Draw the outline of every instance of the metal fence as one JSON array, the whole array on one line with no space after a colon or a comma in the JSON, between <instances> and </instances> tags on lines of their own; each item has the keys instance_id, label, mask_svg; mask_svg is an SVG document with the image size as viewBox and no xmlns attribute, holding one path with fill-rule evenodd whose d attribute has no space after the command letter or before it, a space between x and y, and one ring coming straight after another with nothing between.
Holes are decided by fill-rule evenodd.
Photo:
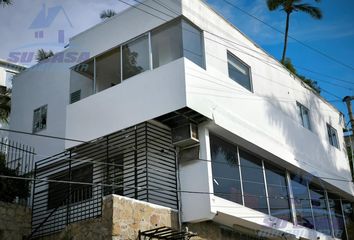
<instances>
[{"instance_id":1,"label":"metal fence","mask_svg":"<svg viewBox=\"0 0 354 240\"><path fill-rule=\"evenodd\" d=\"M43 236L59 231L71 223L100 216L102 211L102 197L111 194L116 194L177 209L176 157L170 130L153 123L146 122L136 126L128 128L88 143L83 144L55 156L37 162L35 168L35 182L33 198L32 219L33 237Z\"/></svg>"},{"instance_id":2,"label":"metal fence","mask_svg":"<svg viewBox=\"0 0 354 240\"><path fill-rule=\"evenodd\" d=\"M0 141L0 152L5 158L6 167L12 169L16 170L18 175L23 175L28 174L32 172L34 168L34 161L35 149L32 147L13 141L10 140L6 138L1 138Z\"/></svg>"},{"instance_id":3,"label":"metal fence","mask_svg":"<svg viewBox=\"0 0 354 240\"><path fill-rule=\"evenodd\" d=\"M0 179L5 186L7 186L8 191L3 189L2 195L3 194L7 195L0 198L4 201L15 202L22 205L28 206L31 204L30 197L30 190L32 185L32 181L28 180L20 179L16 179L16 177L31 178L33 177L35 149L34 148L5 138L0 138L0 149L1 159L4 160L4 165L5 169L3 169L8 178Z\"/></svg>"}]
</instances>

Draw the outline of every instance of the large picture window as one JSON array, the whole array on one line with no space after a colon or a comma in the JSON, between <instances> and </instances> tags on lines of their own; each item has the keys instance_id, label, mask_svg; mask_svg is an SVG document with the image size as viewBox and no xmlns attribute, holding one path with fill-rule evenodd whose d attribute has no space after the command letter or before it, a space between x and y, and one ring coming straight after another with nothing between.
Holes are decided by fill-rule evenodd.
<instances>
[{"instance_id":1,"label":"large picture window","mask_svg":"<svg viewBox=\"0 0 354 240\"><path fill-rule=\"evenodd\" d=\"M81 90L81 99L114 86L129 78L148 70L154 69L169 63L180 58L184 57L201 67L204 68L204 55L203 34L201 30L186 20L179 18L165 24L127 42L112 49L75 66L71 69L70 94Z\"/></svg>"},{"instance_id":2,"label":"large picture window","mask_svg":"<svg viewBox=\"0 0 354 240\"><path fill-rule=\"evenodd\" d=\"M265 186L263 169L262 165L262 161L256 157L244 151L239 150L240 154L240 161L242 177L242 181L243 185L245 206L259 211L268 214L267 198Z\"/></svg>"},{"instance_id":3,"label":"large picture window","mask_svg":"<svg viewBox=\"0 0 354 240\"><path fill-rule=\"evenodd\" d=\"M144 35L122 46L122 50L123 58L122 56L123 62L123 80L129 78L145 71L150 68L149 63L149 46L148 35Z\"/></svg>"},{"instance_id":4,"label":"large picture window","mask_svg":"<svg viewBox=\"0 0 354 240\"><path fill-rule=\"evenodd\" d=\"M347 236L354 233L354 219L352 203L342 200L337 196L316 185L301 175L292 174L283 169L268 162L247 151L241 149L236 145L213 134L209 134L210 138L211 159L214 191L214 195L231 201L270 215L290 222L294 219L294 223L325 234L329 236L333 235L344 240L349 240Z\"/></svg>"},{"instance_id":5,"label":"large picture window","mask_svg":"<svg viewBox=\"0 0 354 240\"><path fill-rule=\"evenodd\" d=\"M121 63L120 48L116 48L96 58L96 91L99 92L116 85L120 83L121 81L121 74L120 67Z\"/></svg>"},{"instance_id":6,"label":"large picture window","mask_svg":"<svg viewBox=\"0 0 354 240\"><path fill-rule=\"evenodd\" d=\"M291 218L290 203L288 188L285 171L274 167L268 164L265 164L265 170L267 183L267 187L269 199L270 211L271 215L287 221L291 222Z\"/></svg>"},{"instance_id":7,"label":"large picture window","mask_svg":"<svg viewBox=\"0 0 354 240\"><path fill-rule=\"evenodd\" d=\"M336 238L345 239L345 227L343 215L343 211L340 199L337 195L332 194L328 194L328 200L330 211L332 222L334 233L334 235Z\"/></svg>"},{"instance_id":8,"label":"large picture window","mask_svg":"<svg viewBox=\"0 0 354 240\"><path fill-rule=\"evenodd\" d=\"M313 215L312 212L311 202L309 198L309 195L308 184L307 180L297 175L291 175L291 185L294 198L294 202L296 211L296 216L297 222L298 224L308 228L313 229L315 228Z\"/></svg>"},{"instance_id":9,"label":"large picture window","mask_svg":"<svg viewBox=\"0 0 354 240\"><path fill-rule=\"evenodd\" d=\"M214 193L218 196L234 202L242 204L242 198L240 178L239 169L239 164L237 154L237 148L223 140L218 137L211 135L210 138L211 147L212 165L213 177Z\"/></svg>"},{"instance_id":10,"label":"large picture window","mask_svg":"<svg viewBox=\"0 0 354 240\"><path fill-rule=\"evenodd\" d=\"M327 202L324 190L314 185L310 185L310 194L314 217L316 230L323 233L327 235L331 235L331 228L329 215L328 210Z\"/></svg>"},{"instance_id":11,"label":"large picture window","mask_svg":"<svg viewBox=\"0 0 354 240\"><path fill-rule=\"evenodd\" d=\"M153 61L153 68L156 68L173 61L183 56L182 49L183 49L180 21L176 21L165 25L151 32L152 51Z\"/></svg>"}]
</instances>

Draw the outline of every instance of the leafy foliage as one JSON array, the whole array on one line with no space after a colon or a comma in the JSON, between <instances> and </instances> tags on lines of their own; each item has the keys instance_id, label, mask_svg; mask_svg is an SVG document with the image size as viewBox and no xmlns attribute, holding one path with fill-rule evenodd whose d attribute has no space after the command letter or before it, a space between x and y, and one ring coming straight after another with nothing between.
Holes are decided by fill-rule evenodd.
<instances>
[{"instance_id":1,"label":"leafy foliage","mask_svg":"<svg viewBox=\"0 0 354 240\"><path fill-rule=\"evenodd\" d=\"M301 0L267 0L267 5L269 10L272 11L279 9L279 8L286 13L286 23L284 41L284 46L282 55L281 62L284 63L286 56L287 45L289 29L290 15L294 12L303 12L309 15L313 18L316 19L321 19L322 17L322 13L320 9L309 4L305 3L300 3L303 1ZM320 0L315 0L315 2L320 2Z\"/></svg>"},{"instance_id":2,"label":"leafy foliage","mask_svg":"<svg viewBox=\"0 0 354 240\"><path fill-rule=\"evenodd\" d=\"M11 106L11 98L10 96L12 91L3 86L0 86L0 122L8 122L8 118L10 114Z\"/></svg>"},{"instance_id":3,"label":"leafy foliage","mask_svg":"<svg viewBox=\"0 0 354 240\"><path fill-rule=\"evenodd\" d=\"M37 52L36 58L37 62L39 62L49 58L53 56L54 56L54 54L51 50L47 51L46 51L43 49L39 49Z\"/></svg>"},{"instance_id":4,"label":"leafy foliage","mask_svg":"<svg viewBox=\"0 0 354 240\"><path fill-rule=\"evenodd\" d=\"M286 58L283 62L283 65L291 72L299 78L305 83L309 86L319 94L320 94L321 90L317 82L318 81L315 81L302 75L298 74L296 69L292 63L291 59L290 58Z\"/></svg>"},{"instance_id":5,"label":"leafy foliage","mask_svg":"<svg viewBox=\"0 0 354 240\"><path fill-rule=\"evenodd\" d=\"M23 198L27 198L29 195L29 181L27 180L18 179L4 178L0 178L0 201L7 202L12 202L17 198L15 197ZM27 176L22 176L17 173L19 172L15 169L11 169L6 167L5 159L5 155L1 153L0 154L0 175L8 176L13 177L25 177Z\"/></svg>"},{"instance_id":6,"label":"leafy foliage","mask_svg":"<svg viewBox=\"0 0 354 240\"><path fill-rule=\"evenodd\" d=\"M116 15L117 14L114 10L110 9L106 10L105 10L101 12L100 17L103 21L104 20L112 17Z\"/></svg>"},{"instance_id":7,"label":"leafy foliage","mask_svg":"<svg viewBox=\"0 0 354 240\"><path fill-rule=\"evenodd\" d=\"M0 5L3 5L4 8L7 4L8 5L12 4L12 0L0 0Z\"/></svg>"}]
</instances>

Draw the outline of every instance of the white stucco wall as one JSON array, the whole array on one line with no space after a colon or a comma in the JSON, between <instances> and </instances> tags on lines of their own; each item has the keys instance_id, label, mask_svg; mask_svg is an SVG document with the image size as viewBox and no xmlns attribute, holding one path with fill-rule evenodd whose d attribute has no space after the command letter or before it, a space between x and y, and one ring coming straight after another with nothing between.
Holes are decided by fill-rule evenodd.
<instances>
[{"instance_id":1,"label":"white stucco wall","mask_svg":"<svg viewBox=\"0 0 354 240\"><path fill-rule=\"evenodd\" d=\"M69 104L69 82L70 78L69 65L64 63L42 63L18 75L13 81L12 102L12 109L10 119L10 129L32 133L33 116L34 110L44 105L48 105L47 112L47 128L36 133L41 134L59 137L65 137L66 106ZM47 138L38 136L10 133L9 138L35 148L37 154L36 159L40 159L60 152L64 150L65 140Z\"/></svg>"},{"instance_id":2,"label":"white stucco wall","mask_svg":"<svg viewBox=\"0 0 354 240\"><path fill-rule=\"evenodd\" d=\"M184 107L186 103L184 73L184 59L182 58L152 71L147 71L126 80L119 84L104 91L95 94L71 105L67 106L67 119L66 138L80 139L85 141L94 139L136 124L143 122ZM70 147L79 143L67 141L66 147Z\"/></svg>"}]
</instances>

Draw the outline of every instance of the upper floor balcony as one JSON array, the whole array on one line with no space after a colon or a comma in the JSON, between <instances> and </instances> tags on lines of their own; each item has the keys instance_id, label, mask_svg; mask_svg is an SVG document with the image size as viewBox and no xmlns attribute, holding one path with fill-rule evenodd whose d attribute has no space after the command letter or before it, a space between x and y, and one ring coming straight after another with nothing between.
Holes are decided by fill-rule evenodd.
<instances>
[{"instance_id":1,"label":"upper floor balcony","mask_svg":"<svg viewBox=\"0 0 354 240\"><path fill-rule=\"evenodd\" d=\"M164 65L184 57L190 60L201 67L204 67L204 49L201 30L185 19L178 18L130 40L90 59L85 62L75 66L71 69L70 80L70 103L74 103L82 99L120 84L139 74L156 69Z\"/></svg>"}]
</instances>

